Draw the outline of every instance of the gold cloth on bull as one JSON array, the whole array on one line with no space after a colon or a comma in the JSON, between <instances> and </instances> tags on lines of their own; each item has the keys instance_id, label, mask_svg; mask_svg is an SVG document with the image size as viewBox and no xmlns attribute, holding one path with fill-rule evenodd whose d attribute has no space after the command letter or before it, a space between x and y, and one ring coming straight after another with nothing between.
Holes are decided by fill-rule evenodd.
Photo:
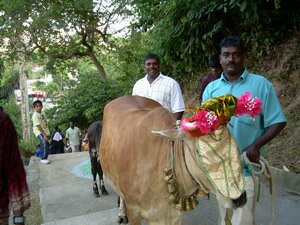
<instances>
[{"instance_id":1,"label":"gold cloth on bull","mask_svg":"<svg viewBox=\"0 0 300 225\"><path fill-rule=\"evenodd\" d=\"M241 159L235 139L226 126L223 126L211 133L196 138L196 145L198 157L198 162L202 170L205 174L216 191L218 191L222 195L227 198L234 199L238 198L242 193L244 188L244 184Z\"/></svg>"},{"instance_id":2,"label":"gold cloth on bull","mask_svg":"<svg viewBox=\"0 0 300 225\"><path fill-rule=\"evenodd\" d=\"M172 169L166 170L165 177L170 195L169 200L175 204L176 208L184 211L193 209L198 203L196 199L196 195L208 193L209 189L202 180L208 180L215 190L225 197L232 199L238 198L242 194L244 187L244 183L241 159L235 139L226 126L232 116L242 115L247 114L251 117L257 116L261 111L262 104L260 100L252 97L251 93L246 93L237 98L230 94L208 99L202 103L200 107L191 109L196 113L188 118L183 119L181 126L182 130L186 131L196 139L196 150L189 149L189 151L185 151L185 161L187 167L193 178L200 185L202 190L195 191L192 195L183 198L178 195L178 187Z\"/></svg>"}]
</instances>

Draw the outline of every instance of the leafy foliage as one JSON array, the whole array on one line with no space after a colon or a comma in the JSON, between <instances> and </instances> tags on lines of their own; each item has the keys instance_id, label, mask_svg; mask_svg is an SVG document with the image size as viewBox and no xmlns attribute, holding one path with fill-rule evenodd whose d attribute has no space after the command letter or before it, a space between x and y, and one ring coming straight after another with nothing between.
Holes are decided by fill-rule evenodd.
<instances>
[{"instance_id":1,"label":"leafy foliage","mask_svg":"<svg viewBox=\"0 0 300 225\"><path fill-rule=\"evenodd\" d=\"M203 70L206 60L211 54L219 51L218 44L223 37L230 35L239 35L244 41L255 57L260 57L264 51L289 34L299 26L300 18L300 2L289 0L282 1L262 0L253 1L247 0L145 0L111 0L107 1L95 0L38 1L28 0L2 0L0 14L0 40L2 45L6 50L3 58L18 59L20 50L27 50L26 59L30 62L45 65L45 70L38 74L34 74L28 71L29 77L40 76L45 72L53 74L54 84L44 88L53 96L59 93L65 95L57 102L57 106L47 112L51 126L58 125L64 126L71 120L78 122L78 126L86 127L89 123L102 118L102 110L107 102L122 95L129 94L135 81L143 75L142 59L148 53L152 52L158 54L162 60L163 72L174 77L185 85L185 89L190 88ZM132 33L126 38L113 36L117 31L111 25L131 15L135 12L135 21L132 25ZM12 65L10 72L2 73L1 86L4 94L8 97L9 84L17 82L17 72Z\"/></svg>"},{"instance_id":2,"label":"leafy foliage","mask_svg":"<svg viewBox=\"0 0 300 225\"><path fill-rule=\"evenodd\" d=\"M94 63L100 75L106 79L106 73L98 57L103 55L112 48L116 47L111 35L119 31L112 28L112 25L118 22L131 13L126 5L126 1L121 1L109 0L105 1L83 0L52 1L46 0L37 2L30 0L13 0L11 1L4 1L0 16L0 21L3 25L0 34L1 40L8 50L7 55L12 52L11 57L18 55L20 45L28 52L32 53L36 49L53 60L67 60L73 58L82 57L87 58Z\"/></svg>"},{"instance_id":3,"label":"leafy foliage","mask_svg":"<svg viewBox=\"0 0 300 225\"><path fill-rule=\"evenodd\" d=\"M26 150L26 152L32 153L30 155L30 156L34 154L36 150L36 147L39 143L38 139L36 137L32 137L31 139L27 141L23 139L19 141L19 145L21 149Z\"/></svg>"},{"instance_id":4,"label":"leafy foliage","mask_svg":"<svg viewBox=\"0 0 300 225\"><path fill-rule=\"evenodd\" d=\"M20 139L22 136L22 123L20 115L21 110L20 109L20 105L18 105L15 101L14 96L9 97L11 98L5 99L0 99L0 106L2 106L3 107L5 112L9 115L14 124L17 131L18 138Z\"/></svg>"},{"instance_id":5,"label":"leafy foliage","mask_svg":"<svg viewBox=\"0 0 300 225\"><path fill-rule=\"evenodd\" d=\"M83 70L79 72L82 74L78 77L78 81L73 88L67 90L65 96L58 101L58 105L46 113L50 115L49 120L54 127L53 123L58 124L66 124L74 120L79 127L87 127L87 123L88 124L97 120L102 119L102 112L105 105L110 101L120 96L128 94L130 89L129 84L123 80L119 79L113 80L111 79L107 80L99 79L99 77L91 75L96 72L92 70L87 70L87 65L83 67Z\"/></svg>"},{"instance_id":6,"label":"leafy foliage","mask_svg":"<svg viewBox=\"0 0 300 225\"><path fill-rule=\"evenodd\" d=\"M150 30L150 35L155 50L163 59L165 66L169 69L168 73L174 74L179 79L187 81L200 69L201 65L206 64L206 60L211 54L219 51L218 44L225 36L232 35L236 35L240 36L248 46L252 53L259 57L263 53L263 49L267 48L292 31L299 25L300 19L299 13L300 9L300 2L288 1L274 1L260 0L256 1L246 0L180 0L158 1L146 1L132 0L136 8L140 19L137 24L137 29L141 28ZM280 8L277 7L280 2Z\"/></svg>"},{"instance_id":7,"label":"leafy foliage","mask_svg":"<svg viewBox=\"0 0 300 225\"><path fill-rule=\"evenodd\" d=\"M50 110L47 114L50 115L51 126L58 125L66 126L71 120L76 121L77 125L85 129L91 122L102 119L102 112L105 105L110 101L120 96L130 94L133 86L137 79L144 76L143 67L143 58L149 51L148 37L147 34L138 32L134 34L129 38L125 39L121 38L116 38L115 40L118 44L119 48L114 51L110 51L105 57L101 58L103 65L109 76L109 80L104 80L99 77L97 70L93 64L86 60L73 60L73 62L68 64L68 71L76 71L78 81L72 86L68 86L65 90L65 96L58 101L56 107Z\"/></svg>"},{"instance_id":8,"label":"leafy foliage","mask_svg":"<svg viewBox=\"0 0 300 225\"><path fill-rule=\"evenodd\" d=\"M5 98L5 99L9 98L10 95L12 95L14 90L18 88L19 84L19 80L18 73L16 70L16 68L9 66L11 65L6 65L6 69L2 71L3 76L1 80L0 78L0 98Z\"/></svg>"}]
</instances>

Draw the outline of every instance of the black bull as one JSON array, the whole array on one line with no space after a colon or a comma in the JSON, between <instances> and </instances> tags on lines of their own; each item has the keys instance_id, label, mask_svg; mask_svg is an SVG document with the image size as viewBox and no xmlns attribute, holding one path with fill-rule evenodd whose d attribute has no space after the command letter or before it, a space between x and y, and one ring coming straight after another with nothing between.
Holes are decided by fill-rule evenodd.
<instances>
[{"instance_id":1,"label":"black bull","mask_svg":"<svg viewBox=\"0 0 300 225\"><path fill-rule=\"evenodd\" d=\"M102 122L100 121L96 121L89 126L87 132L87 139L89 146L89 151L91 166L91 170L93 177L93 190L95 198L100 196L99 194L98 187L96 179L98 173L99 179L99 183L100 189L103 195L107 195L108 193L105 187L103 180L103 173L101 165L99 159L98 151L101 139L102 126Z\"/></svg>"}]
</instances>

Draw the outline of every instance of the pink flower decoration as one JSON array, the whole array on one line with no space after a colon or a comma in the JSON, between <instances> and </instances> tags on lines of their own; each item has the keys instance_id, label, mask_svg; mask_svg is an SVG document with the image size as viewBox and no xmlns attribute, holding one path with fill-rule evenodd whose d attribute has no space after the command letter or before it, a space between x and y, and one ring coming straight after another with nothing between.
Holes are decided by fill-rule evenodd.
<instances>
[{"instance_id":1,"label":"pink flower decoration","mask_svg":"<svg viewBox=\"0 0 300 225\"><path fill-rule=\"evenodd\" d=\"M212 111L204 110L200 110L197 114L193 116L193 118L201 132L201 133L206 134L211 132L215 130L219 127L219 120L216 114Z\"/></svg>"},{"instance_id":2,"label":"pink flower decoration","mask_svg":"<svg viewBox=\"0 0 300 225\"><path fill-rule=\"evenodd\" d=\"M262 103L260 99L256 98L252 98L252 94L249 92L245 92L247 93L242 94L238 99L235 111L235 114L240 116L246 114L250 115L251 117L255 117L259 115L259 114L262 110Z\"/></svg>"},{"instance_id":3,"label":"pink flower decoration","mask_svg":"<svg viewBox=\"0 0 300 225\"><path fill-rule=\"evenodd\" d=\"M187 131L189 131L197 129L198 127L196 123L197 122L190 122L188 118L186 118L182 120L181 125L182 130Z\"/></svg>"}]
</instances>

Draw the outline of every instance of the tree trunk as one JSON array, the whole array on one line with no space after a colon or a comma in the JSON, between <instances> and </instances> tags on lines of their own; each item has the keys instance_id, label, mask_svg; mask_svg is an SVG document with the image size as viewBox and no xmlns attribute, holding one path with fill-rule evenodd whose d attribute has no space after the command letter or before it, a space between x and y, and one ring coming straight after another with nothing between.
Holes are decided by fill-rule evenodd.
<instances>
[{"instance_id":1,"label":"tree trunk","mask_svg":"<svg viewBox=\"0 0 300 225\"><path fill-rule=\"evenodd\" d=\"M103 79L107 80L107 76L106 72L104 68L99 61L92 51L89 51L88 54L90 58L91 58L95 65L100 75Z\"/></svg>"},{"instance_id":2,"label":"tree trunk","mask_svg":"<svg viewBox=\"0 0 300 225\"><path fill-rule=\"evenodd\" d=\"M23 53L20 53L19 72L20 89L21 93L21 111L22 121L23 135L23 139L27 141L29 141L31 136L30 122L29 109L28 96L27 79L24 68L25 66L25 57Z\"/></svg>"}]
</instances>

